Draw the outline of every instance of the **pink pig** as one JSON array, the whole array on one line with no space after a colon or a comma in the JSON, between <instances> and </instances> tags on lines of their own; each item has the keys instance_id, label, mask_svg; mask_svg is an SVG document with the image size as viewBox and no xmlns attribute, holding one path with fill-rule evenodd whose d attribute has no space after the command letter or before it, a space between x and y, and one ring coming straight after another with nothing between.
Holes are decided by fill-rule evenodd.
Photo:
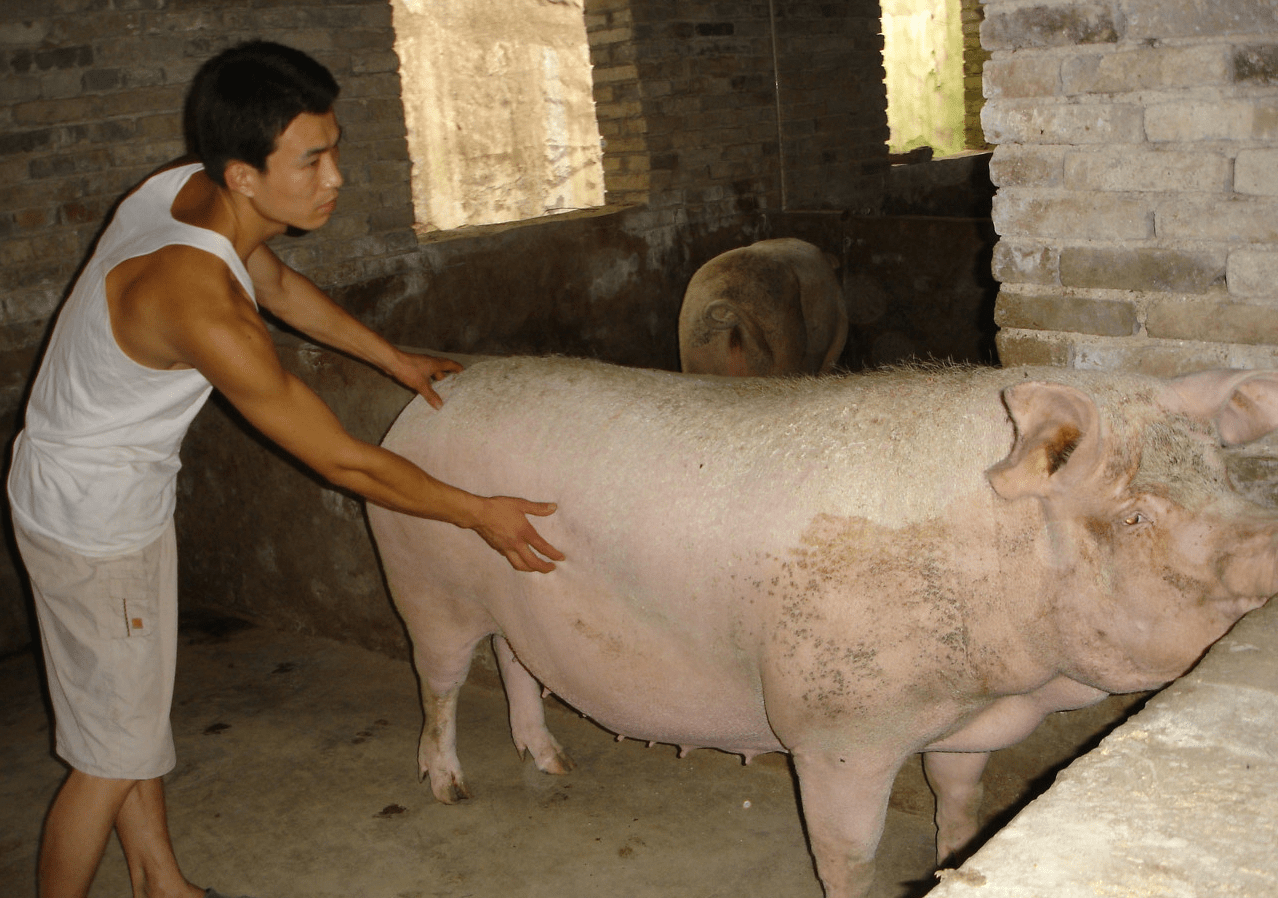
<instances>
[{"instance_id":1,"label":"pink pig","mask_svg":"<svg viewBox=\"0 0 1278 898\"><path fill-rule=\"evenodd\" d=\"M1278 516L1240 498L1229 486L1221 447L1259 438L1278 425L1278 373L1216 370L1173 380L1057 369L936 369L808 379L714 379L568 360L509 359L482 362L444 383L442 412L417 400L402 414L383 444L464 489L556 500L560 510L536 525L567 557L551 575L519 575L474 535L444 524L368 509L391 589L411 635L426 710L418 761L439 801L454 802L469 795L454 748L456 699L478 641L492 633L508 695L513 739L545 772L565 773L572 763L544 724L540 683L618 735L743 754L784 751L792 755L816 868L829 898L865 895L894 777L907 756L921 751L937 798L938 855L943 858L974 835L985 754L1021 740L1051 711L1083 706L1110 694L1155 688L1182 674L1244 614L1278 591Z\"/></svg>"}]
</instances>

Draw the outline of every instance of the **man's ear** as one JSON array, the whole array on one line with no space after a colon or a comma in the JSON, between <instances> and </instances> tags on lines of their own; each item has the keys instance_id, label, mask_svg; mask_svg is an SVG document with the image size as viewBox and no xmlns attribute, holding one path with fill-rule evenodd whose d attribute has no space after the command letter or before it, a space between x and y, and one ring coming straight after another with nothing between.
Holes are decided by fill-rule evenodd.
<instances>
[{"instance_id":1,"label":"man's ear","mask_svg":"<svg viewBox=\"0 0 1278 898\"><path fill-rule=\"evenodd\" d=\"M232 192L238 193L250 198L254 198L259 173L251 164L238 160L231 160L226 165L224 172L224 179L227 186Z\"/></svg>"}]
</instances>

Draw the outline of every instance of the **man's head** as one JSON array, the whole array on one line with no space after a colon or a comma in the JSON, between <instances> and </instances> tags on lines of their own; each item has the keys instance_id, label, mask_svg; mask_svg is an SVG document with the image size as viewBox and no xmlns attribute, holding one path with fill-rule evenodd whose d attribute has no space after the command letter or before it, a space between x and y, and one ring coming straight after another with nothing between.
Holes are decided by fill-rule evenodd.
<instances>
[{"instance_id":1,"label":"man's head","mask_svg":"<svg viewBox=\"0 0 1278 898\"><path fill-rule=\"evenodd\" d=\"M185 106L185 131L189 148L204 164L208 176L221 186L226 186L224 174L229 161L243 161L259 171L265 171L267 158L275 148L278 137L299 114L324 115L330 111L340 89L328 69L301 51L268 41L253 41L234 46L205 63L195 75Z\"/></svg>"}]
</instances>

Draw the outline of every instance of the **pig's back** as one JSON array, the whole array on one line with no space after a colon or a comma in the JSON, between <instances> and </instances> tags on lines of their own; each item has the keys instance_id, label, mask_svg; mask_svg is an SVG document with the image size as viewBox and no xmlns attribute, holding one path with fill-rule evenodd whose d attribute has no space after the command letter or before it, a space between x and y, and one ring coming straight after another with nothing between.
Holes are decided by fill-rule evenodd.
<instances>
[{"instance_id":1,"label":"pig's back","mask_svg":"<svg viewBox=\"0 0 1278 898\"><path fill-rule=\"evenodd\" d=\"M441 386L445 407L437 412L418 399L401 416L383 443L440 479L481 495L514 495L559 503L554 516L531 519L540 532L569 557L549 576L516 574L473 535L430 521L409 522L413 546L403 547L399 562L443 594L466 597L485 605L526 666L549 688L614 731L640 738L753 752L777 748L764 713L758 661L775 610L768 607L767 586L739 576L791 551L817 515L859 516L900 526L985 485L981 472L1005 453L1011 437L996 394L983 410L972 399L980 390L949 375L941 392L912 376L772 380L703 378L572 360L521 358L480 362ZM633 695L662 697L637 708Z\"/></svg>"}]
</instances>

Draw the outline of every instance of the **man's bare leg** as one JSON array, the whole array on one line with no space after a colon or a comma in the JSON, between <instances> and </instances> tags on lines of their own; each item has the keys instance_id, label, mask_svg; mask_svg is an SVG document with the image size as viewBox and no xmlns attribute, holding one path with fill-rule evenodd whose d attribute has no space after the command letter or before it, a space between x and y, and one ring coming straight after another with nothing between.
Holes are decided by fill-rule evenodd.
<instances>
[{"instance_id":1,"label":"man's bare leg","mask_svg":"<svg viewBox=\"0 0 1278 898\"><path fill-rule=\"evenodd\" d=\"M83 898L89 891L120 809L136 781L99 778L73 769L61 787L46 818L38 865L39 898Z\"/></svg>"},{"instance_id":2,"label":"man's bare leg","mask_svg":"<svg viewBox=\"0 0 1278 898\"><path fill-rule=\"evenodd\" d=\"M134 898L197 898L205 893L187 881L181 871L174 853L168 829L166 807L162 779L157 778L138 782L126 798L116 818L116 828L129 868Z\"/></svg>"},{"instance_id":3,"label":"man's bare leg","mask_svg":"<svg viewBox=\"0 0 1278 898\"><path fill-rule=\"evenodd\" d=\"M171 894L195 898L203 893L182 878L168 838L162 788L157 780L139 781L101 778L73 769L60 789L46 819L38 866L39 898L86 898L101 861L111 830L118 825L134 883L134 898L166 898ZM163 892L147 888L152 881L157 888L169 888L174 873L182 884L176 892ZM152 817L157 799L161 813L158 823ZM157 826L160 834L157 846Z\"/></svg>"}]
</instances>

